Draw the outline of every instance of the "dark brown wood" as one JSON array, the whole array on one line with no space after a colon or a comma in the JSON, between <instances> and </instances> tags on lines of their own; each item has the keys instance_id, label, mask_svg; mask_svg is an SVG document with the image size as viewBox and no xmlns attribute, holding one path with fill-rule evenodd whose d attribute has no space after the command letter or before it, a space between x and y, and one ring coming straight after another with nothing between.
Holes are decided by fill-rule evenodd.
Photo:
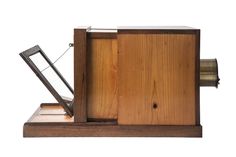
<instances>
[{"instance_id":1,"label":"dark brown wood","mask_svg":"<svg viewBox=\"0 0 236 157\"><path fill-rule=\"evenodd\" d=\"M117 33L109 32L89 32L88 34L88 38L91 39L116 39L117 37Z\"/></svg>"},{"instance_id":2,"label":"dark brown wood","mask_svg":"<svg viewBox=\"0 0 236 157\"><path fill-rule=\"evenodd\" d=\"M61 104L58 103L42 103L41 102L40 107L49 106L57 106Z\"/></svg>"},{"instance_id":3,"label":"dark brown wood","mask_svg":"<svg viewBox=\"0 0 236 157\"><path fill-rule=\"evenodd\" d=\"M171 30L169 31L174 30L191 30L195 29L195 28L187 26L119 26L118 29L123 30Z\"/></svg>"},{"instance_id":4,"label":"dark brown wood","mask_svg":"<svg viewBox=\"0 0 236 157\"><path fill-rule=\"evenodd\" d=\"M86 62L86 58L87 52L86 54L87 48L87 27L83 28L75 29L74 32L74 92L75 90L74 99L73 109L74 115L74 121L77 122L86 122L87 120L87 115L86 96L86 66L87 68Z\"/></svg>"},{"instance_id":5,"label":"dark brown wood","mask_svg":"<svg viewBox=\"0 0 236 157\"><path fill-rule=\"evenodd\" d=\"M166 27L168 26L158 27L154 26L154 27L149 26L139 27L132 26L130 27L124 26L122 27L118 27L118 34L150 34L195 34L200 29L190 28L192 27L180 26L174 26Z\"/></svg>"},{"instance_id":6,"label":"dark brown wood","mask_svg":"<svg viewBox=\"0 0 236 157\"><path fill-rule=\"evenodd\" d=\"M197 30L118 30L118 34L125 34L129 33L130 34L195 34Z\"/></svg>"},{"instance_id":7,"label":"dark brown wood","mask_svg":"<svg viewBox=\"0 0 236 157\"><path fill-rule=\"evenodd\" d=\"M88 117L87 122L114 122L112 123L117 124L117 119L112 119L98 118L89 118Z\"/></svg>"},{"instance_id":8,"label":"dark brown wood","mask_svg":"<svg viewBox=\"0 0 236 157\"><path fill-rule=\"evenodd\" d=\"M170 30L172 31L168 30L120 30L119 29L118 34L128 34L126 33L133 34L195 34L196 32L196 30Z\"/></svg>"},{"instance_id":9,"label":"dark brown wood","mask_svg":"<svg viewBox=\"0 0 236 157\"><path fill-rule=\"evenodd\" d=\"M195 39L196 43L195 46L196 44L195 50L196 48L195 67L195 100L196 98L195 107L196 107L195 110L195 115L196 125L200 125L200 30L197 30L196 33L196 41Z\"/></svg>"},{"instance_id":10,"label":"dark brown wood","mask_svg":"<svg viewBox=\"0 0 236 157\"><path fill-rule=\"evenodd\" d=\"M153 125L155 126L149 125L119 125L101 124L101 122L98 124L81 124L81 125L74 123L44 123L24 123L24 131L23 133L24 137L202 137L202 128L199 124L199 126L163 126Z\"/></svg>"}]
</instances>

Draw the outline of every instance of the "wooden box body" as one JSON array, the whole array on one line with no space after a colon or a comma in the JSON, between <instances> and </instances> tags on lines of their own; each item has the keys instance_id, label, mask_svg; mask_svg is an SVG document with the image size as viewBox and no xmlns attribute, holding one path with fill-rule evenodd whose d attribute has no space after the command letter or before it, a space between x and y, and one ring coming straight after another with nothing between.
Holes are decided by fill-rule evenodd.
<instances>
[{"instance_id":1,"label":"wooden box body","mask_svg":"<svg viewBox=\"0 0 236 157\"><path fill-rule=\"evenodd\" d=\"M75 29L75 56L74 60L75 62L75 108L74 112L75 116L75 121L84 122L88 120L117 120L118 124L141 125L199 125L199 36L200 32L198 29L194 29L187 27L173 27L169 28L153 27L119 27L117 31L106 30L100 31L92 31L88 29L81 28ZM84 37L84 48L81 48L82 41L81 36L82 33ZM85 118L81 117L83 114Z\"/></svg>"},{"instance_id":2,"label":"wooden box body","mask_svg":"<svg viewBox=\"0 0 236 157\"><path fill-rule=\"evenodd\" d=\"M61 106L57 104L44 103L24 125L24 137L75 136L120 136L124 137L130 136L155 137L159 136L178 137L202 137L202 128L200 124L199 90L200 74L200 30L187 27L120 27L114 30L95 30L88 27L79 27L74 30L74 88L73 117L66 115Z\"/></svg>"}]
</instances>

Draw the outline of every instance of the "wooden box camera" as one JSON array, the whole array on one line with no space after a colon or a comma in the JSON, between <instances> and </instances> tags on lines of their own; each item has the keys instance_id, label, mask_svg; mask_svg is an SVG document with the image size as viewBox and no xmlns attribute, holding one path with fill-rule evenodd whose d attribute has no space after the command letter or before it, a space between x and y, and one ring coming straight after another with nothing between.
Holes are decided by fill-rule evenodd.
<instances>
[{"instance_id":1,"label":"wooden box camera","mask_svg":"<svg viewBox=\"0 0 236 157\"><path fill-rule=\"evenodd\" d=\"M205 86L217 86L219 80L216 60L200 60L200 30L188 27L118 27L118 29L92 29L89 27L79 27L74 30L74 98L71 110L73 115L72 117L65 113L60 104L44 103L40 107L32 117L24 126L24 136L28 137L35 136L169 136L202 137L202 128L200 122L200 99L199 95L200 85Z\"/></svg>"}]
</instances>

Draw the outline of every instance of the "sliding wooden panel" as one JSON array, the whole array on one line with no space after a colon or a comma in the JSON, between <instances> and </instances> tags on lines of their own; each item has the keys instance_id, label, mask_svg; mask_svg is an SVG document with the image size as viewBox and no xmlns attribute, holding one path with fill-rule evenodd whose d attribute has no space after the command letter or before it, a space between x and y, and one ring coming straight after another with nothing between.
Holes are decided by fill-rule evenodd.
<instances>
[{"instance_id":1,"label":"sliding wooden panel","mask_svg":"<svg viewBox=\"0 0 236 157\"><path fill-rule=\"evenodd\" d=\"M96 38L92 38L88 40L88 45L87 68L87 96L88 118L103 119L117 119L117 39L111 38L112 39L106 38L108 39L100 38L102 39Z\"/></svg>"},{"instance_id":2,"label":"sliding wooden panel","mask_svg":"<svg viewBox=\"0 0 236 157\"><path fill-rule=\"evenodd\" d=\"M126 33L118 34L118 46L119 50L118 57L118 87L119 85L118 96L119 107L118 110L118 124L147 124L170 125L196 125L196 94L196 80L196 62L197 58L196 43L196 35L192 33L183 34L175 33L174 34L166 33L147 34L143 33L132 34Z\"/></svg>"}]
</instances>

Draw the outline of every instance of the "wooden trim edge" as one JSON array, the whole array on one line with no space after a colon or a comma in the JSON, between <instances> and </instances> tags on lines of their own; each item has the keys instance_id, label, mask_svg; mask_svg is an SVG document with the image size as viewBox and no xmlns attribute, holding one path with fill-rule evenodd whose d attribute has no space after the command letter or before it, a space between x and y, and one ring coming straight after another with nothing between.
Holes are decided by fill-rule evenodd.
<instances>
[{"instance_id":1,"label":"wooden trim edge","mask_svg":"<svg viewBox=\"0 0 236 157\"><path fill-rule=\"evenodd\" d=\"M176 29L161 29L145 30L138 30L132 29L134 30L130 29L118 29L118 34L195 34L200 30L198 29L178 29L180 30Z\"/></svg>"},{"instance_id":2,"label":"wooden trim edge","mask_svg":"<svg viewBox=\"0 0 236 157\"><path fill-rule=\"evenodd\" d=\"M73 105L74 121L77 122L87 122L87 115L86 88L87 90L86 82L87 78L86 77L87 74L86 69L87 65L86 61L87 51L87 29L89 28L85 28L81 29L74 29L74 101Z\"/></svg>"},{"instance_id":3,"label":"wooden trim edge","mask_svg":"<svg viewBox=\"0 0 236 157\"><path fill-rule=\"evenodd\" d=\"M86 33L88 34L88 39L117 39L117 33L115 32L116 33L112 32L113 33L107 32L90 32Z\"/></svg>"},{"instance_id":4,"label":"wooden trim edge","mask_svg":"<svg viewBox=\"0 0 236 157\"><path fill-rule=\"evenodd\" d=\"M196 48L195 52L196 54L195 67L196 65L195 70L195 97L196 101L195 99L195 115L196 123L194 124L199 125L200 125L200 30L199 30L197 31L196 32Z\"/></svg>"},{"instance_id":5,"label":"wooden trim edge","mask_svg":"<svg viewBox=\"0 0 236 157\"><path fill-rule=\"evenodd\" d=\"M44 123L46 124L40 123L24 123L23 136L26 137L202 137L202 125L194 126L169 126L147 125L112 125L114 124L108 125L103 124L89 125L80 125L73 123L66 123L68 124L60 123Z\"/></svg>"}]
</instances>

